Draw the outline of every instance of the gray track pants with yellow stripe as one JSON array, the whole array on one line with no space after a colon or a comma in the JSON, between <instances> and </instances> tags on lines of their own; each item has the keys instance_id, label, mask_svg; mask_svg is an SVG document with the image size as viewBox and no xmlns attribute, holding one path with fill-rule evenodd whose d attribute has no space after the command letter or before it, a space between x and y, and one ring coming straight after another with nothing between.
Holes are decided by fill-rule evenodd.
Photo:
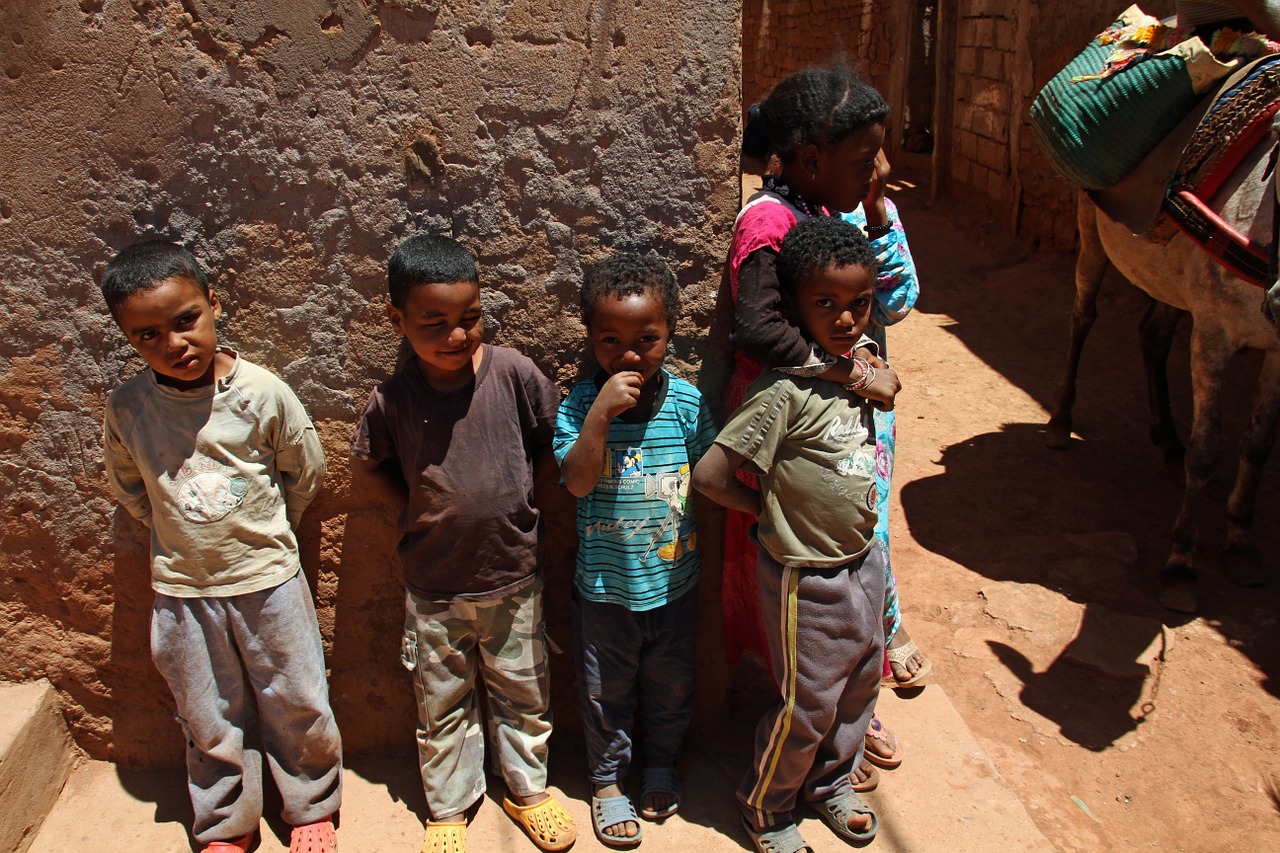
<instances>
[{"instance_id":1,"label":"gray track pants with yellow stripe","mask_svg":"<svg viewBox=\"0 0 1280 853\"><path fill-rule=\"evenodd\" d=\"M780 697L778 705L764 716L757 727L753 762L736 793L750 822L766 828L788 824L799 797L816 802L825 801L849 787L848 773L862 757L866 732L874 711L882 670L884 643L882 619L885 577L883 555L875 543L865 556L834 568L791 568L780 565L762 548L757 557L757 575L762 613Z\"/></svg>"}]
</instances>

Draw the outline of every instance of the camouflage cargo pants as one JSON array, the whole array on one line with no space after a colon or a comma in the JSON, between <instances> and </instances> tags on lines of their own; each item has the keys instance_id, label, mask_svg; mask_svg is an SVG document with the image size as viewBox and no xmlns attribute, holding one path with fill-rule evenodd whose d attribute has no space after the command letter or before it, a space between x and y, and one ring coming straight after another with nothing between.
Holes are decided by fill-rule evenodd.
<instances>
[{"instance_id":1,"label":"camouflage cargo pants","mask_svg":"<svg viewBox=\"0 0 1280 853\"><path fill-rule=\"evenodd\" d=\"M413 674L419 715L417 738L422 779L432 819L444 820L465 810L485 792L484 747L480 702L487 698L488 735L494 763L513 795L527 796L544 791L546 786L547 741L551 731L548 664L546 656L542 602L542 576L518 592L490 601L444 603L428 601L407 591L402 661Z\"/></svg>"}]
</instances>

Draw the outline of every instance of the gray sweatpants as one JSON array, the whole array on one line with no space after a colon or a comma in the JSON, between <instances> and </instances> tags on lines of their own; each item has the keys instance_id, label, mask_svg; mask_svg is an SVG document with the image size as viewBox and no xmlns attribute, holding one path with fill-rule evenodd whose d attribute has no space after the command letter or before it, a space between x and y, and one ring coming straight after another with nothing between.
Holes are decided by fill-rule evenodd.
<instances>
[{"instance_id":1,"label":"gray sweatpants","mask_svg":"<svg viewBox=\"0 0 1280 853\"><path fill-rule=\"evenodd\" d=\"M193 835L200 844L237 838L257 829L262 812L262 754L264 750L283 803L283 819L294 826L320 820L337 812L341 797L341 738L329 704L321 638L309 589L301 573L279 586L259 592L225 598L180 598L156 594L151 621L152 659L172 690L186 739L189 787L194 813Z\"/></svg>"},{"instance_id":2,"label":"gray sweatpants","mask_svg":"<svg viewBox=\"0 0 1280 853\"><path fill-rule=\"evenodd\" d=\"M789 568L776 563L762 547L757 554L757 575L761 607L775 678L781 693L778 705L763 717L757 727L753 762L736 793L750 822L766 829L789 824L799 795L813 802L822 802L849 788L848 774L862 757L865 736L874 711L882 671L884 644L882 619L885 577L883 554L875 543L866 556L834 568Z\"/></svg>"}]
</instances>

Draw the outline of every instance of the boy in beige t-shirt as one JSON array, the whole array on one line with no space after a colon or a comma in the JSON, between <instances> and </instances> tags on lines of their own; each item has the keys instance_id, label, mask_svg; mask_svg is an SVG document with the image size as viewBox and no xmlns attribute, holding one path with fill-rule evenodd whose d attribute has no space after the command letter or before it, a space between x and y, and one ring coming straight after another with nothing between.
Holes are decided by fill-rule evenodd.
<instances>
[{"instance_id":1,"label":"boy in beige t-shirt","mask_svg":"<svg viewBox=\"0 0 1280 853\"><path fill-rule=\"evenodd\" d=\"M153 606L151 629L152 657L173 693L186 742L189 788L194 814L193 834L205 853L244 853L251 846L262 812L263 752L283 801L283 818L292 825L291 850L330 853L336 849L333 819L341 800L341 740L329 703L322 644L311 596L301 569L294 527L320 488L327 466L311 420L289 387L271 373L218 346L215 325L222 307L191 252L168 241L147 241L121 250L106 267L101 290L112 316L149 368L117 387L107 401L104 431L106 473L118 501L151 531Z\"/></svg>"}]
</instances>

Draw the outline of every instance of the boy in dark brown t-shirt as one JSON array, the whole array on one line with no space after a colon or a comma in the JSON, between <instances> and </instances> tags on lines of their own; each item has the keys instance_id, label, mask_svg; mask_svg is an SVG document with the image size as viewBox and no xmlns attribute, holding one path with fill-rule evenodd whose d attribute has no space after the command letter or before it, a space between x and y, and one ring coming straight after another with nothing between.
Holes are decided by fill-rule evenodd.
<instances>
[{"instance_id":1,"label":"boy in dark brown t-shirt","mask_svg":"<svg viewBox=\"0 0 1280 853\"><path fill-rule=\"evenodd\" d=\"M546 791L547 742L551 729L547 659L543 640L542 577L537 564L538 509L532 503L535 463L555 465L549 453L560 394L528 358L509 348L481 344L483 322L476 264L467 250L451 238L417 235L400 244L388 266L390 323L414 351L391 378L374 389L352 437L352 470L399 507L400 555L407 590L403 662L413 673L420 720L417 732L423 781L430 812L423 849L465 850L465 813L485 792L483 732L476 694L487 695L496 755L508 789L503 808L543 850L565 850L577 838L572 818Z\"/></svg>"}]
</instances>

